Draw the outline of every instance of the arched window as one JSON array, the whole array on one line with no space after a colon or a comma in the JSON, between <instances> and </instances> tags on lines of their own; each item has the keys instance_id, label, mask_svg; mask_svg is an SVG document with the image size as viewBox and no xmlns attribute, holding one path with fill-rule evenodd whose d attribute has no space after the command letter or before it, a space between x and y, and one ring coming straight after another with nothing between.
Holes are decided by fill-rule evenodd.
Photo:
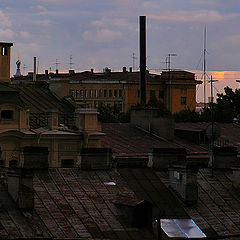
<instances>
[{"instance_id":1,"label":"arched window","mask_svg":"<svg viewBox=\"0 0 240 240\"><path fill-rule=\"evenodd\" d=\"M2 110L1 113L1 119L13 119L13 111L11 110Z\"/></svg>"}]
</instances>

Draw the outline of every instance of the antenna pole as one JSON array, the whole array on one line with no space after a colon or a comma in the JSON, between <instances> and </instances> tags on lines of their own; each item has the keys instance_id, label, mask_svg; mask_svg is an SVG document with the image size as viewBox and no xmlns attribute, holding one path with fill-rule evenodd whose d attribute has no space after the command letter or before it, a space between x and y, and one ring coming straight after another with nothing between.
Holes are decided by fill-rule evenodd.
<instances>
[{"instance_id":1,"label":"antenna pole","mask_svg":"<svg viewBox=\"0 0 240 240\"><path fill-rule=\"evenodd\" d=\"M204 85L204 108L206 108L206 26L205 24L204 31L204 41L203 52L204 50L203 56L204 54L203 63L203 69Z\"/></svg>"},{"instance_id":2,"label":"antenna pole","mask_svg":"<svg viewBox=\"0 0 240 240\"><path fill-rule=\"evenodd\" d=\"M73 63L74 64L72 61L73 57L72 59L72 55L70 55L70 61L69 64L71 70L72 68Z\"/></svg>"},{"instance_id":3,"label":"antenna pole","mask_svg":"<svg viewBox=\"0 0 240 240\"><path fill-rule=\"evenodd\" d=\"M133 53L132 56L132 60L133 68L133 72L135 69L135 60L138 58L135 57L135 53Z\"/></svg>"},{"instance_id":4,"label":"antenna pole","mask_svg":"<svg viewBox=\"0 0 240 240\"><path fill-rule=\"evenodd\" d=\"M57 58L55 63L56 67L56 70L58 70L58 66L60 63L60 61L59 63Z\"/></svg>"}]
</instances>

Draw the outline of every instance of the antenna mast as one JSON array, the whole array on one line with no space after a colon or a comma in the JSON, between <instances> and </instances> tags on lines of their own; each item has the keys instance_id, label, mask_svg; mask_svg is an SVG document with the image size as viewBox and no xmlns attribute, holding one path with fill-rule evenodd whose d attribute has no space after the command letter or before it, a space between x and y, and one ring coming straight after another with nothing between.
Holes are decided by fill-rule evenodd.
<instances>
[{"instance_id":1,"label":"antenna mast","mask_svg":"<svg viewBox=\"0 0 240 240\"><path fill-rule=\"evenodd\" d=\"M74 63L72 61L73 57L72 59L72 55L70 55L70 63L69 61L70 71L72 69L72 65L74 65Z\"/></svg>"},{"instance_id":2,"label":"antenna mast","mask_svg":"<svg viewBox=\"0 0 240 240\"><path fill-rule=\"evenodd\" d=\"M204 86L204 108L206 108L206 51L207 53L206 46L206 26L205 24L204 31L204 42L203 51L204 49L203 56L204 54L203 63L203 70Z\"/></svg>"},{"instance_id":3,"label":"antenna mast","mask_svg":"<svg viewBox=\"0 0 240 240\"><path fill-rule=\"evenodd\" d=\"M135 69L135 60L138 58L135 57L135 53L133 53L132 56L132 60L133 68L133 72Z\"/></svg>"},{"instance_id":4,"label":"antenna mast","mask_svg":"<svg viewBox=\"0 0 240 240\"><path fill-rule=\"evenodd\" d=\"M60 65L60 61L59 63L57 58L55 63L56 67L56 70L58 70L58 65Z\"/></svg>"}]
</instances>

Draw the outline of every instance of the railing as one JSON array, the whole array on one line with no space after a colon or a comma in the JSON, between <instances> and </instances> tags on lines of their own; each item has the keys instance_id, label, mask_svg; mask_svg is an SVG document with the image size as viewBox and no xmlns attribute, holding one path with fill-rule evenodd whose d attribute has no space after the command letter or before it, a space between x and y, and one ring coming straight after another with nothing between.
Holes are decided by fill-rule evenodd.
<instances>
[{"instance_id":1,"label":"railing","mask_svg":"<svg viewBox=\"0 0 240 240\"><path fill-rule=\"evenodd\" d=\"M48 126L48 122L49 114L45 113L30 113L30 128L32 129L36 129L41 127L45 127ZM58 123L59 127L61 125L66 126L70 128L72 128L75 124L75 118L76 118L74 114L58 114Z\"/></svg>"}]
</instances>

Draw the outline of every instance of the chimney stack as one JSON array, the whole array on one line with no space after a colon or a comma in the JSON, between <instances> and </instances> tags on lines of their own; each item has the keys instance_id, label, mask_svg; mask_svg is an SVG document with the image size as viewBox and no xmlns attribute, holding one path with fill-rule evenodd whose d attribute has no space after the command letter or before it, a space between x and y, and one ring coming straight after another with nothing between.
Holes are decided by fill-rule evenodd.
<instances>
[{"instance_id":1,"label":"chimney stack","mask_svg":"<svg viewBox=\"0 0 240 240\"><path fill-rule=\"evenodd\" d=\"M50 130L58 130L58 110L52 109L50 109L47 111L48 117L49 115L48 120L48 126Z\"/></svg>"},{"instance_id":2,"label":"chimney stack","mask_svg":"<svg viewBox=\"0 0 240 240\"><path fill-rule=\"evenodd\" d=\"M36 68L37 64L37 60L35 56L34 59L34 68L33 77L33 81L36 81L36 70L37 66Z\"/></svg>"},{"instance_id":3,"label":"chimney stack","mask_svg":"<svg viewBox=\"0 0 240 240\"><path fill-rule=\"evenodd\" d=\"M198 192L197 175L199 167L199 162L197 161L190 161L192 160L188 161L184 164L179 163L178 165L172 165L169 169L170 186L174 189L185 202L186 204L193 205L197 203L198 197Z\"/></svg>"},{"instance_id":4,"label":"chimney stack","mask_svg":"<svg viewBox=\"0 0 240 240\"><path fill-rule=\"evenodd\" d=\"M9 168L8 173L8 193L12 198L18 205L20 209L26 210L32 212L34 208L34 196L33 181L33 177L34 169L48 169L48 147L29 147L25 147L21 153L19 168Z\"/></svg>"},{"instance_id":5,"label":"chimney stack","mask_svg":"<svg viewBox=\"0 0 240 240\"><path fill-rule=\"evenodd\" d=\"M141 16L139 17L140 23L140 104L145 105L146 103L146 16Z\"/></svg>"},{"instance_id":6,"label":"chimney stack","mask_svg":"<svg viewBox=\"0 0 240 240\"><path fill-rule=\"evenodd\" d=\"M123 72L126 73L127 72L126 67L123 67Z\"/></svg>"}]
</instances>

